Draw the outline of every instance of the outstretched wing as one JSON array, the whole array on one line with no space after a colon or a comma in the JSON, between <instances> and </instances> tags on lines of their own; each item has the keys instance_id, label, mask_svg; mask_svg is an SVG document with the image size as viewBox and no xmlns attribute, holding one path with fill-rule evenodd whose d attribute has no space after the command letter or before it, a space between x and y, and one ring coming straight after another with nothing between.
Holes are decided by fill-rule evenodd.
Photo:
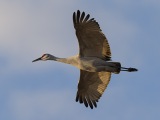
<instances>
[{"instance_id":1,"label":"outstretched wing","mask_svg":"<svg viewBox=\"0 0 160 120\"><path fill-rule=\"evenodd\" d=\"M93 19L95 18L89 19L90 15L85 16L85 12L80 13L79 9L76 14L74 11L73 15L73 19L74 27L76 31L76 34L79 42L80 52L79 50L79 55L83 57L96 57L100 58L104 60L109 60L111 56L111 53L109 44L106 37L105 36L102 32L99 26L98 22L97 22Z\"/></svg>"},{"instance_id":2,"label":"outstretched wing","mask_svg":"<svg viewBox=\"0 0 160 120\"><path fill-rule=\"evenodd\" d=\"M92 110L94 106L97 107L96 101L97 103L98 101L102 95L108 84L110 80L111 74L110 72L89 72L81 70L80 71L80 80L78 85L78 89L76 98L76 102L84 103L87 108L88 106L89 105Z\"/></svg>"}]
</instances>

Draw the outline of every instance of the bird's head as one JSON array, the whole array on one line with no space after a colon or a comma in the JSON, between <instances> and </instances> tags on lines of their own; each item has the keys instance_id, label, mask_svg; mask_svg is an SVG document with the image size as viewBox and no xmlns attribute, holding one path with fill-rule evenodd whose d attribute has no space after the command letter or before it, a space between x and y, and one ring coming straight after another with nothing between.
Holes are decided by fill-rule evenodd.
<instances>
[{"instance_id":1,"label":"bird's head","mask_svg":"<svg viewBox=\"0 0 160 120\"><path fill-rule=\"evenodd\" d=\"M40 60L44 61L49 60L51 59L52 55L48 54L43 54L41 57L34 60L31 62L35 62Z\"/></svg>"}]
</instances>

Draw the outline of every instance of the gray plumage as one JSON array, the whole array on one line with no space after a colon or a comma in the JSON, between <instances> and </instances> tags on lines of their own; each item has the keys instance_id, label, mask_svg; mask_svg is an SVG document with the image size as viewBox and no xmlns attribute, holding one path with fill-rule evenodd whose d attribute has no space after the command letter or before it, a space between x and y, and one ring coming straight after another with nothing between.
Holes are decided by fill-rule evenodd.
<instances>
[{"instance_id":1,"label":"gray plumage","mask_svg":"<svg viewBox=\"0 0 160 120\"><path fill-rule=\"evenodd\" d=\"M107 39L100 29L99 25L94 19L94 18L89 19L90 15L89 14L85 16L85 12L80 13L78 9L77 13L73 12L73 21L74 27L76 31L76 35L78 39L79 45L79 53L78 55L66 58L59 58L49 54L45 54L41 57L33 61L34 62L40 60L52 60L68 64L70 64L80 69L80 79L78 85L78 89L76 99L77 102L83 103L86 107L90 106L91 110L93 107L97 107L97 103L100 98L105 90L109 82L111 77L111 73L115 73L117 74L121 71L129 71L127 72L137 71L137 69L133 68L125 68L120 66L122 65L118 62L111 62L111 53L109 44Z\"/></svg>"}]
</instances>

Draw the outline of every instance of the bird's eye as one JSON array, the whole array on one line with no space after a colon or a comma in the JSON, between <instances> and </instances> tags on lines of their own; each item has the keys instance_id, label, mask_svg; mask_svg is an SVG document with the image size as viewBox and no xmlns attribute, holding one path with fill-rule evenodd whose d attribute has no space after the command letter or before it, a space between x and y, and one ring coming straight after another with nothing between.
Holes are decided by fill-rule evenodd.
<instances>
[{"instance_id":1,"label":"bird's eye","mask_svg":"<svg viewBox=\"0 0 160 120\"><path fill-rule=\"evenodd\" d=\"M46 54L43 54L42 57L46 56Z\"/></svg>"},{"instance_id":2,"label":"bird's eye","mask_svg":"<svg viewBox=\"0 0 160 120\"><path fill-rule=\"evenodd\" d=\"M48 57L48 55L47 54L43 54L41 58L45 58L44 59Z\"/></svg>"}]
</instances>

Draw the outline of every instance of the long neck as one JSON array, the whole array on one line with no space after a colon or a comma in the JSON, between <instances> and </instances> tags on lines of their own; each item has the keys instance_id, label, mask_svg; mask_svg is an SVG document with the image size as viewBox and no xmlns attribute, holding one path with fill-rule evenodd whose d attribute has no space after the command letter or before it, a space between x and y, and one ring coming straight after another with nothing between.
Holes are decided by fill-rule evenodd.
<instances>
[{"instance_id":1,"label":"long neck","mask_svg":"<svg viewBox=\"0 0 160 120\"><path fill-rule=\"evenodd\" d=\"M76 58L75 60L76 56L71 57L67 58L62 58L56 57L52 55L51 56L49 60L52 60L64 63L68 64L72 64L76 62Z\"/></svg>"}]
</instances>

